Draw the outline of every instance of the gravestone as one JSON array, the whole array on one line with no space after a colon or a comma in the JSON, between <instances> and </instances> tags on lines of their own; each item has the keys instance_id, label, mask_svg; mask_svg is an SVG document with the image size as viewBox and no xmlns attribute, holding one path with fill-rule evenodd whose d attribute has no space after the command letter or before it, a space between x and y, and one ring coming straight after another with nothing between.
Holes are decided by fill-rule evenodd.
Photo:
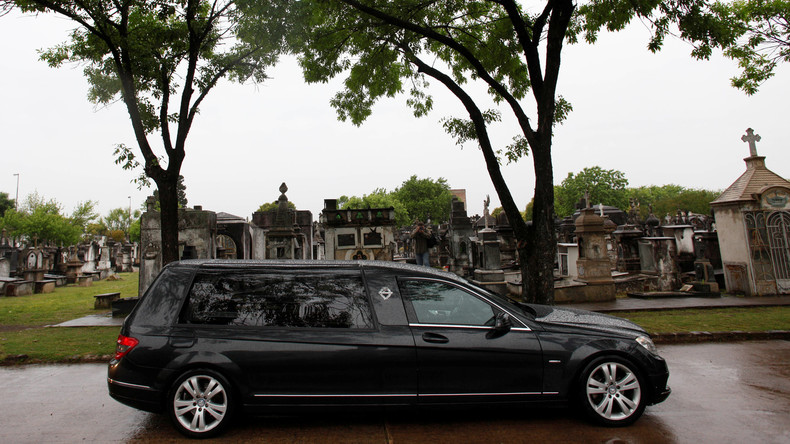
<instances>
[{"instance_id":1,"label":"gravestone","mask_svg":"<svg viewBox=\"0 0 790 444\"><path fill-rule=\"evenodd\" d=\"M606 244L606 228L604 219L591 208L581 209L581 213L575 222L575 230L579 252L579 256L577 260L578 276L577 280L587 284L585 291L586 300L594 300L598 301L613 300L615 296L614 282L611 273L611 265Z\"/></svg>"}]
</instances>

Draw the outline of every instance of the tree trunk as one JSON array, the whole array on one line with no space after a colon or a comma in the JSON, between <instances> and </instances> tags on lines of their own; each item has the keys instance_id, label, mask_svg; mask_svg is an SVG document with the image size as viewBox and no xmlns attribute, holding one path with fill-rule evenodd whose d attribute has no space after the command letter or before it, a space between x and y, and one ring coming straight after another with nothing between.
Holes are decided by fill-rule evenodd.
<instances>
[{"instance_id":1,"label":"tree trunk","mask_svg":"<svg viewBox=\"0 0 790 444\"><path fill-rule=\"evenodd\" d=\"M179 260L178 247L178 202L177 189L178 175L164 174L162 178L156 181L159 193L160 205L162 252L162 265Z\"/></svg>"},{"instance_id":2,"label":"tree trunk","mask_svg":"<svg viewBox=\"0 0 790 444\"><path fill-rule=\"evenodd\" d=\"M527 236L526 248L519 251L520 258L522 262L522 279L524 299L528 302L544 304L554 304L554 284L553 273L557 247L554 223L554 201L553 176L550 145L550 139L538 137L541 146L532 150L534 168L536 175L536 180L533 210L533 220Z\"/></svg>"}]
</instances>

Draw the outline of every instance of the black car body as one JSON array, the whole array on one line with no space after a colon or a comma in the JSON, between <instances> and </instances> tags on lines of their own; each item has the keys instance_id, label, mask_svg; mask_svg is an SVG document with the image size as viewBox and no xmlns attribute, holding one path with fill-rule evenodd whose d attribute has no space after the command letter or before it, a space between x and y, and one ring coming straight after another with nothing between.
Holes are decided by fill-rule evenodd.
<instances>
[{"instance_id":1,"label":"black car body","mask_svg":"<svg viewBox=\"0 0 790 444\"><path fill-rule=\"evenodd\" d=\"M371 261L208 261L183 261L167 265L125 321L119 337L117 353L109 365L108 383L111 396L122 403L148 411L168 413L179 431L194 437L210 436L223 430L236 409L278 411L293 408L336 406L410 406L460 404L578 403L595 421L608 425L627 425L639 418L645 406L663 401L669 394L667 366L643 329L624 319L573 309L515 303L474 286L455 275L423 267Z\"/></svg>"}]
</instances>

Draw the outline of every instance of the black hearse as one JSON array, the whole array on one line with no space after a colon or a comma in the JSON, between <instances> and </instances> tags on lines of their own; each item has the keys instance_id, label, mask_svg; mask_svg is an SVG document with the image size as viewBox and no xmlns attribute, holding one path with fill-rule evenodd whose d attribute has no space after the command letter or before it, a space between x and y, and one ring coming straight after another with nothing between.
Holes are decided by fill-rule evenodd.
<instances>
[{"instance_id":1,"label":"black hearse","mask_svg":"<svg viewBox=\"0 0 790 444\"><path fill-rule=\"evenodd\" d=\"M176 428L189 437L209 437L225 429L237 410L280 412L293 408L349 406L421 406L547 403L570 403L583 409L595 423L612 426L631 424L643 413L645 406L661 402L669 395L667 366L643 329L627 320L574 309L516 303L474 286L453 274L415 266L372 261L234 261L205 260L176 262L166 266L123 324L107 376L110 396L123 403L146 411L167 412Z\"/></svg>"}]
</instances>

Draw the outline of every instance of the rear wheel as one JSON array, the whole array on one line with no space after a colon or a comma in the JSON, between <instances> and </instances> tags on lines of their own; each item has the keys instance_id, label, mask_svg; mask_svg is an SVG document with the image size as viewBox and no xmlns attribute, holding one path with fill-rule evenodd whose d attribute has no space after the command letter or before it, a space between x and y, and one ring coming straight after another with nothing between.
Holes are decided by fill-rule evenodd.
<instances>
[{"instance_id":1,"label":"rear wheel","mask_svg":"<svg viewBox=\"0 0 790 444\"><path fill-rule=\"evenodd\" d=\"M599 424L609 426L625 426L631 424L641 416L646 406L643 390L643 380L637 368L631 363L626 360L616 357L603 357L593 361L587 366L582 374L579 393L582 408L589 418Z\"/></svg>"},{"instance_id":2,"label":"rear wheel","mask_svg":"<svg viewBox=\"0 0 790 444\"><path fill-rule=\"evenodd\" d=\"M221 375L210 370L201 369L188 372L177 379L170 391L168 399L168 412L172 422L181 433L192 438L205 438L215 436L223 432L228 426L234 411L234 401L231 391L230 383Z\"/></svg>"}]
</instances>

